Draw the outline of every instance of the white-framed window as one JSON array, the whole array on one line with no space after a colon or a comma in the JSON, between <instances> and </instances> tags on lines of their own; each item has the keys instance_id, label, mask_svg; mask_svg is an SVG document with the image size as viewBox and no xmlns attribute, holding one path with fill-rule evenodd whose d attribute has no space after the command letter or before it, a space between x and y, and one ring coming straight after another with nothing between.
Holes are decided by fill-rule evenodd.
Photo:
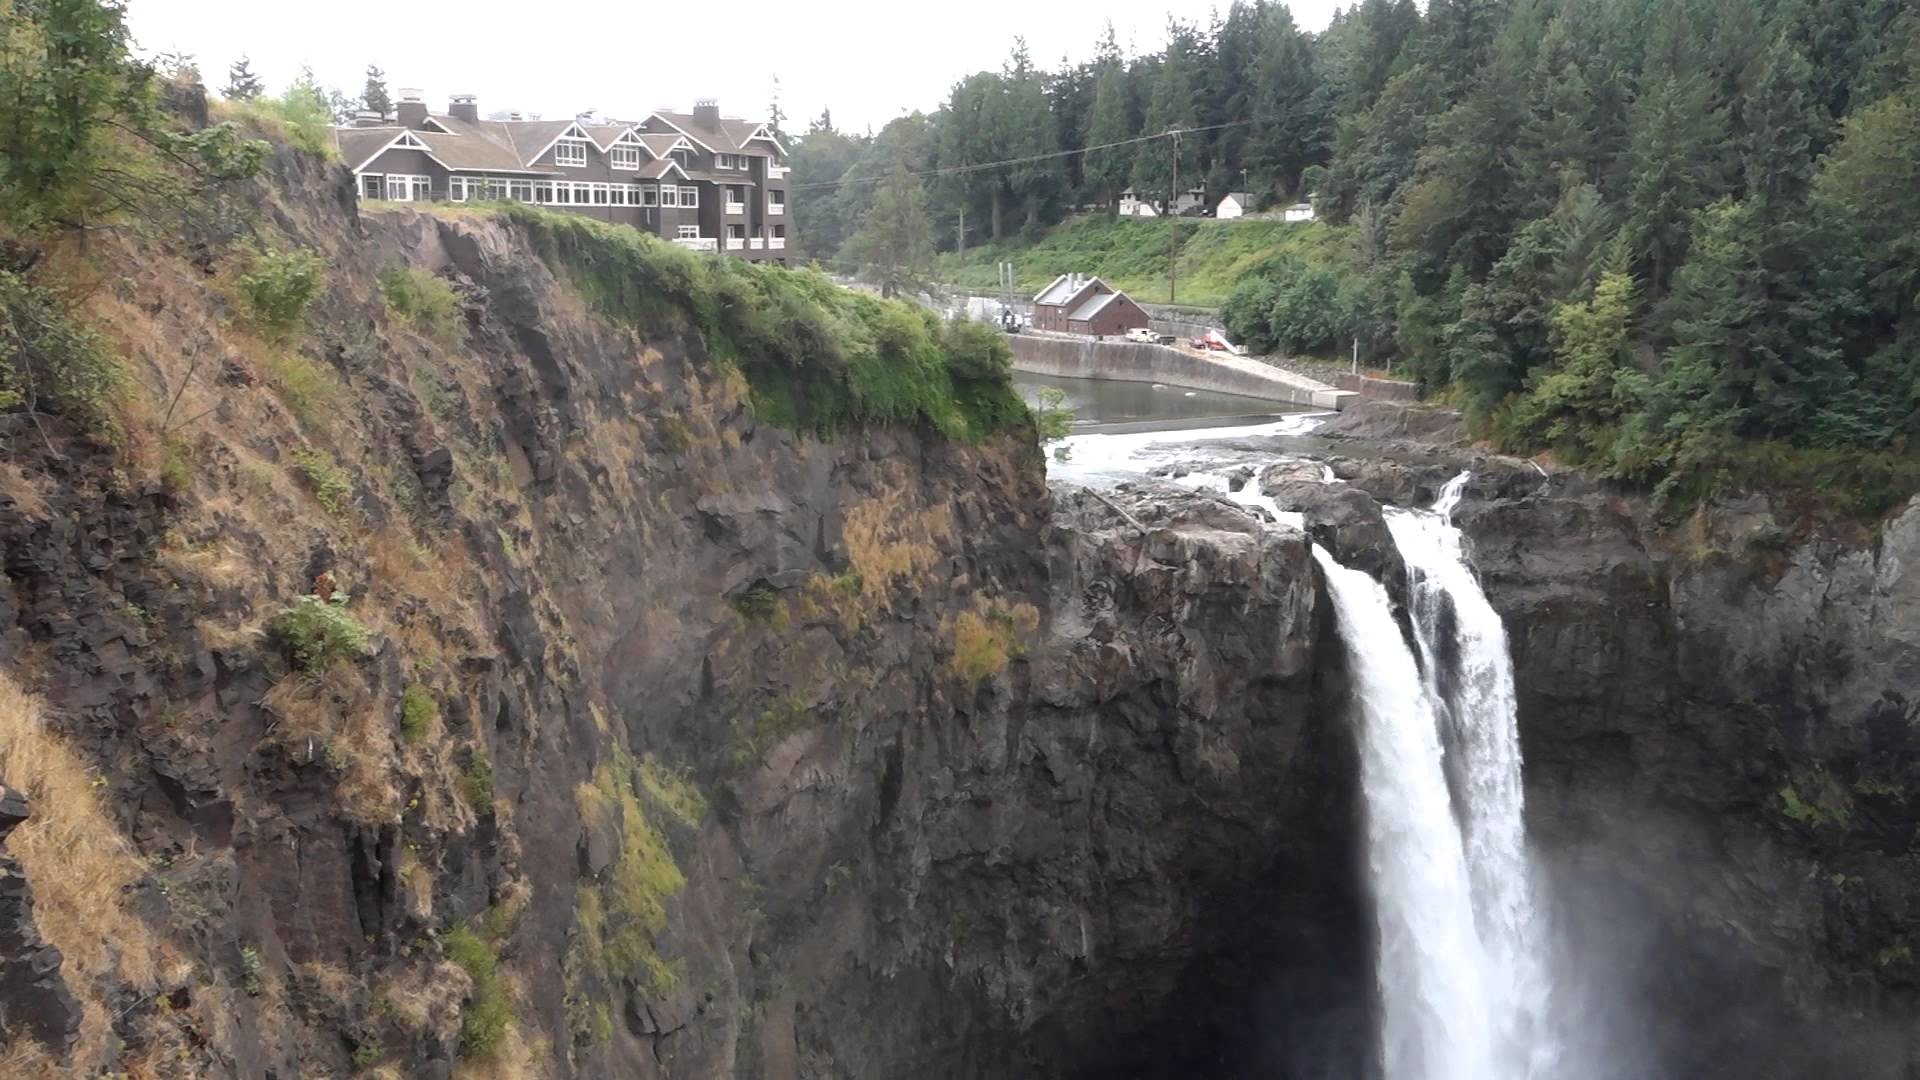
<instances>
[{"instance_id":1,"label":"white-framed window","mask_svg":"<svg viewBox=\"0 0 1920 1080\"><path fill-rule=\"evenodd\" d=\"M458 176L453 176L449 178L448 196L451 201L462 202L466 200L466 181L464 177Z\"/></svg>"},{"instance_id":2,"label":"white-framed window","mask_svg":"<svg viewBox=\"0 0 1920 1080\"><path fill-rule=\"evenodd\" d=\"M584 167L587 163L587 139L563 138L556 142L553 151L555 164L568 167Z\"/></svg>"},{"instance_id":3,"label":"white-framed window","mask_svg":"<svg viewBox=\"0 0 1920 1080\"><path fill-rule=\"evenodd\" d=\"M677 231L677 236L681 239L698 239L700 235L698 225L679 225Z\"/></svg>"},{"instance_id":4,"label":"white-framed window","mask_svg":"<svg viewBox=\"0 0 1920 1080\"><path fill-rule=\"evenodd\" d=\"M431 198L431 180L425 176L401 174L386 174L384 181L385 198L394 201L425 201Z\"/></svg>"},{"instance_id":5,"label":"white-framed window","mask_svg":"<svg viewBox=\"0 0 1920 1080\"><path fill-rule=\"evenodd\" d=\"M503 201L509 198L510 190L509 182L505 179L489 178L485 181L486 189L486 196L489 200L498 201Z\"/></svg>"},{"instance_id":6,"label":"white-framed window","mask_svg":"<svg viewBox=\"0 0 1920 1080\"><path fill-rule=\"evenodd\" d=\"M640 149L632 146L616 145L611 148L610 155L611 168L622 170L639 170L641 163Z\"/></svg>"},{"instance_id":7,"label":"white-framed window","mask_svg":"<svg viewBox=\"0 0 1920 1080\"><path fill-rule=\"evenodd\" d=\"M666 184L660 186L660 206L678 206L678 189L676 185Z\"/></svg>"},{"instance_id":8,"label":"white-framed window","mask_svg":"<svg viewBox=\"0 0 1920 1080\"><path fill-rule=\"evenodd\" d=\"M591 187L591 198L594 205L610 205L610 185L606 183L593 183Z\"/></svg>"},{"instance_id":9,"label":"white-framed window","mask_svg":"<svg viewBox=\"0 0 1920 1080\"><path fill-rule=\"evenodd\" d=\"M691 167L692 161L692 151L685 148L676 148L669 152L671 156L683 169Z\"/></svg>"},{"instance_id":10,"label":"white-framed window","mask_svg":"<svg viewBox=\"0 0 1920 1080\"><path fill-rule=\"evenodd\" d=\"M679 206L687 208L697 208L699 204L699 190L697 186L689 185L684 185L679 188Z\"/></svg>"},{"instance_id":11,"label":"white-framed window","mask_svg":"<svg viewBox=\"0 0 1920 1080\"><path fill-rule=\"evenodd\" d=\"M735 239L746 239L746 230L744 224L730 224L726 226L727 230L727 237Z\"/></svg>"},{"instance_id":12,"label":"white-framed window","mask_svg":"<svg viewBox=\"0 0 1920 1080\"><path fill-rule=\"evenodd\" d=\"M640 205L650 207L658 205L660 200L660 191L656 186L648 185L641 187L640 196Z\"/></svg>"},{"instance_id":13,"label":"white-framed window","mask_svg":"<svg viewBox=\"0 0 1920 1080\"><path fill-rule=\"evenodd\" d=\"M786 191L776 189L769 191L769 199L770 205L784 207L786 199Z\"/></svg>"},{"instance_id":14,"label":"white-framed window","mask_svg":"<svg viewBox=\"0 0 1920 1080\"><path fill-rule=\"evenodd\" d=\"M772 226L772 237L783 240L786 238L786 228L784 224L777 224Z\"/></svg>"},{"instance_id":15,"label":"white-framed window","mask_svg":"<svg viewBox=\"0 0 1920 1080\"><path fill-rule=\"evenodd\" d=\"M512 180L510 184L510 197L516 201L527 202L533 199L533 183L529 180Z\"/></svg>"},{"instance_id":16,"label":"white-framed window","mask_svg":"<svg viewBox=\"0 0 1920 1080\"><path fill-rule=\"evenodd\" d=\"M362 198L376 200L383 198L384 194L384 174L363 174L360 179L360 193Z\"/></svg>"},{"instance_id":17,"label":"white-framed window","mask_svg":"<svg viewBox=\"0 0 1920 1080\"><path fill-rule=\"evenodd\" d=\"M550 181L534 181L533 186L533 201L542 204L551 204L555 201L554 192L554 184Z\"/></svg>"}]
</instances>

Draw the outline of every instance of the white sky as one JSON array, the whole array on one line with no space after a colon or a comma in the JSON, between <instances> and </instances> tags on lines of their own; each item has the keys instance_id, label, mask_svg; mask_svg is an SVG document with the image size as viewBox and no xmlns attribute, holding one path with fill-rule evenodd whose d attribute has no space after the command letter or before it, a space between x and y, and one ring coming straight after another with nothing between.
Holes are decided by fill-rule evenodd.
<instances>
[{"instance_id":1,"label":"white sky","mask_svg":"<svg viewBox=\"0 0 1920 1080\"><path fill-rule=\"evenodd\" d=\"M386 70L389 89L421 88L434 111L443 111L449 93L477 93L482 113L511 108L557 118L593 108L608 116L634 118L663 105L688 110L696 97L717 97L724 114L763 120L777 75L790 131L830 106L838 128L857 131L916 108L929 110L941 103L953 82L974 71L1001 66L1016 34L1024 34L1036 63L1053 68L1064 53L1077 62L1090 56L1107 17L1113 20L1121 46L1133 53L1159 50L1169 13L1203 25L1227 0L1112 0L1104 4L1035 3L1030 0L978 0L944 9L913 0L726 0L722 2L483 0L321 3L287 0L130 0L129 19L138 46L149 53L175 49L195 55L210 90L224 87L229 63L244 52L268 87L276 92L306 63L322 81L357 97L369 62ZM1324 28L1339 0L1297 0L1290 6L1303 29Z\"/></svg>"}]
</instances>

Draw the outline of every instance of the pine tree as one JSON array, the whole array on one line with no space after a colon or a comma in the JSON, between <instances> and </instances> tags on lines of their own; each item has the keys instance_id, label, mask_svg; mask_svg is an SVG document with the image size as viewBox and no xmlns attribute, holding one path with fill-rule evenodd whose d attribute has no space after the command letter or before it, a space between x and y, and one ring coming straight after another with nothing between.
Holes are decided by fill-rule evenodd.
<instances>
[{"instance_id":1,"label":"pine tree","mask_svg":"<svg viewBox=\"0 0 1920 1080\"><path fill-rule=\"evenodd\" d=\"M1154 83L1150 102L1143 125L1143 134L1184 131L1197 127L1191 61L1182 42L1183 29L1176 23L1172 28L1172 38ZM1135 154L1132 181L1142 198L1167 198L1170 204L1180 193L1174 189L1177 171L1179 187L1187 187L1200 178L1196 175L1195 137L1189 134L1184 137L1151 140L1140 144Z\"/></svg>"},{"instance_id":2,"label":"pine tree","mask_svg":"<svg viewBox=\"0 0 1920 1080\"><path fill-rule=\"evenodd\" d=\"M1134 133L1128 114L1128 89L1124 64L1114 40L1113 26L1109 21L1097 59L1094 95L1083 146L1111 147L1132 137ZM1126 148L1094 149L1086 154L1085 172L1088 186L1096 198L1112 208L1120 191L1127 186L1131 170L1131 155Z\"/></svg>"},{"instance_id":3,"label":"pine tree","mask_svg":"<svg viewBox=\"0 0 1920 1080\"><path fill-rule=\"evenodd\" d=\"M384 72L376 65L369 65L366 72L366 82L360 102L361 108L376 114L384 121L392 112L393 106L386 83Z\"/></svg>"},{"instance_id":4,"label":"pine tree","mask_svg":"<svg viewBox=\"0 0 1920 1080\"><path fill-rule=\"evenodd\" d=\"M1686 253L1694 215L1726 191L1727 164L1721 152L1726 142L1726 118L1715 102L1707 79L1699 70L1680 69L1654 75L1635 108L1629 156L1628 225L1641 276L1651 296L1663 296Z\"/></svg>"},{"instance_id":5,"label":"pine tree","mask_svg":"<svg viewBox=\"0 0 1920 1080\"><path fill-rule=\"evenodd\" d=\"M1004 151L1009 159L1031 159L1011 167L1008 177L1009 187L1024 206L1026 228L1037 226L1043 205L1059 193L1064 183L1059 158L1047 157L1057 149L1045 88L1038 73L1032 65L1024 40L1016 38L1016 46L1004 74L1006 99L1004 122L1007 128Z\"/></svg>"},{"instance_id":6,"label":"pine tree","mask_svg":"<svg viewBox=\"0 0 1920 1080\"><path fill-rule=\"evenodd\" d=\"M1267 175L1271 191L1296 192L1302 169L1325 158L1328 133L1324 110L1330 103L1315 100L1316 78L1312 50L1283 5L1268 10L1254 66L1251 106L1253 113L1248 153L1250 167Z\"/></svg>"},{"instance_id":7,"label":"pine tree","mask_svg":"<svg viewBox=\"0 0 1920 1080\"><path fill-rule=\"evenodd\" d=\"M931 231L926 208L926 197L921 181L910 173L903 160L895 160L886 180L877 189L873 204L856 233L847 242L847 253L860 265L862 277L879 286L884 297L894 297L926 286L933 249Z\"/></svg>"},{"instance_id":8,"label":"pine tree","mask_svg":"<svg viewBox=\"0 0 1920 1080\"><path fill-rule=\"evenodd\" d=\"M231 64L228 84L223 93L227 99L237 101L255 101L263 92L264 88L260 79L251 71L249 58L243 55Z\"/></svg>"}]
</instances>

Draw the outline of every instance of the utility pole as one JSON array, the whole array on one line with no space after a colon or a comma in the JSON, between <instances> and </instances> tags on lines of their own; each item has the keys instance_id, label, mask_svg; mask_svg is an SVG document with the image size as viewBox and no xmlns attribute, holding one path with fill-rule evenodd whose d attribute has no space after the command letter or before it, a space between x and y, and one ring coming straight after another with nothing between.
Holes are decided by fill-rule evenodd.
<instances>
[{"instance_id":1,"label":"utility pole","mask_svg":"<svg viewBox=\"0 0 1920 1080\"><path fill-rule=\"evenodd\" d=\"M1179 191L1178 144L1181 130L1173 127L1170 131L1170 147L1172 186L1167 206L1170 226L1169 289L1169 305L1176 303L1177 255L1178 247L1178 218L1177 203Z\"/></svg>"},{"instance_id":2,"label":"utility pole","mask_svg":"<svg viewBox=\"0 0 1920 1080\"><path fill-rule=\"evenodd\" d=\"M965 243L965 209L963 203L959 209L957 233L957 254L963 258L966 252Z\"/></svg>"}]
</instances>

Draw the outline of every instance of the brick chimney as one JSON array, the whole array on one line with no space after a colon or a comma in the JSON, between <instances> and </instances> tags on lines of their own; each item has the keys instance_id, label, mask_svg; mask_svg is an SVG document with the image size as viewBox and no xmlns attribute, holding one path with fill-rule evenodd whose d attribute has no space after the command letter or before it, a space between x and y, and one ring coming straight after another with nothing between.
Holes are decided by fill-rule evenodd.
<instances>
[{"instance_id":1,"label":"brick chimney","mask_svg":"<svg viewBox=\"0 0 1920 1080\"><path fill-rule=\"evenodd\" d=\"M692 116L696 124L711 130L718 130L720 125L720 114L716 99L710 98L703 98L696 101Z\"/></svg>"},{"instance_id":2,"label":"brick chimney","mask_svg":"<svg viewBox=\"0 0 1920 1080\"><path fill-rule=\"evenodd\" d=\"M396 108L396 115L400 125L412 129L423 129L430 115L423 99L423 93L420 89L403 88L398 91L400 96Z\"/></svg>"},{"instance_id":3,"label":"brick chimney","mask_svg":"<svg viewBox=\"0 0 1920 1080\"><path fill-rule=\"evenodd\" d=\"M479 119L479 113L476 96L471 94L457 94L450 97L449 114L454 119L470 123L477 123Z\"/></svg>"}]
</instances>

